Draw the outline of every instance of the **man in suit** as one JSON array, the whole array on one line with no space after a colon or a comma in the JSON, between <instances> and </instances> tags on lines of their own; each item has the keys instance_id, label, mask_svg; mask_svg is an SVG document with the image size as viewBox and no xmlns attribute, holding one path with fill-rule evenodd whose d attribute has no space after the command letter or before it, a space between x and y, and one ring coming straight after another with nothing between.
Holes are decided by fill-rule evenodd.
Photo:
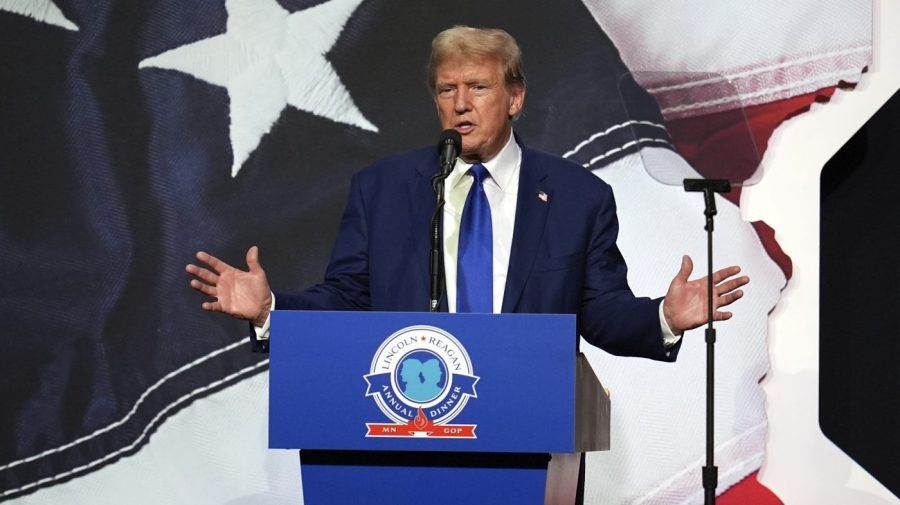
<instances>
[{"instance_id":1,"label":"man in suit","mask_svg":"<svg viewBox=\"0 0 900 505\"><path fill-rule=\"evenodd\" d=\"M676 358L682 332L706 323L706 278L688 281L693 265L686 255L664 299L637 298L628 287L626 265L616 245L618 228L613 197L608 185L577 164L534 150L513 134L512 122L523 110L526 88L519 47L503 30L456 27L440 33L433 42L429 70L429 83L442 129L455 129L462 137L462 151L445 185L446 203L443 216L443 243L446 286L443 309L491 312L576 313L579 333L589 342L611 353L671 361ZM430 246L429 225L434 199L430 183L438 164L438 155L432 147L381 160L353 177L349 200L324 282L299 293L278 293L273 297L255 246L247 252L248 271L240 270L202 251L196 256L205 266L187 265L193 288L216 299L202 308L249 320L257 329L257 348L267 350L269 312L273 309L427 311L430 297L427 261ZM739 288L750 280L735 266L713 273L715 319L728 319L732 314L717 310L743 296ZM481 212L480 234L487 228L486 246L473 249L467 219ZM472 258L485 264L473 268L469 262Z\"/></svg>"}]
</instances>

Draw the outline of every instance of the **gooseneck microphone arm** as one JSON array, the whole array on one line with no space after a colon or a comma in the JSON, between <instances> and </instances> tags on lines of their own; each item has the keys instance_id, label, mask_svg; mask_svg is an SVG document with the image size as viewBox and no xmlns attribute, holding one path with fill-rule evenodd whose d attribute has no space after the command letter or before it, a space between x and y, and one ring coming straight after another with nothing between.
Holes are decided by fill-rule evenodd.
<instances>
[{"instance_id":1,"label":"gooseneck microphone arm","mask_svg":"<svg viewBox=\"0 0 900 505\"><path fill-rule=\"evenodd\" d=\"M440 157L438 169L432 179L432 186L435 196L435 206L431 218L431 248L429 261L430 269L430 295L429 308L430 312L437 312L444 289L444 279L443 256L441 236L441 217L443 213L444 199L444 182L452 171L461 149L461 136L457 131L450 129L442 131L437 147Z\"/></svg>"}]
</instances>

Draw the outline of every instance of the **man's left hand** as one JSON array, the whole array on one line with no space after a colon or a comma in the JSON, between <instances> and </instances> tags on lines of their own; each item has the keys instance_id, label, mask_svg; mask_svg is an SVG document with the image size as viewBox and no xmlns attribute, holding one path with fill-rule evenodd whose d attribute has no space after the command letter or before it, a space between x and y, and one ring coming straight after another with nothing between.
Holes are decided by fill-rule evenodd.
<instances>
[{"instance_id":1,"label":"man's left hand","mask_svg":"<svg viewBox=\"0 0 900 505\"><path fill-rule=\"evenodd\" d=\"M707 323L708 318L707 299L707 276L693 280L688 280L693 268L692 259L686 255L682 259L681 268L671 283L663 302L663 313L667 323L674 334L678 335ZM734 277L742 270L737 266L729 266L713 273L713 321L726 320L732 317L732 312L717 310L728 305L743 297L743 290L737 289L749 283L749 276Z\"/></svg>"}]
</instances>

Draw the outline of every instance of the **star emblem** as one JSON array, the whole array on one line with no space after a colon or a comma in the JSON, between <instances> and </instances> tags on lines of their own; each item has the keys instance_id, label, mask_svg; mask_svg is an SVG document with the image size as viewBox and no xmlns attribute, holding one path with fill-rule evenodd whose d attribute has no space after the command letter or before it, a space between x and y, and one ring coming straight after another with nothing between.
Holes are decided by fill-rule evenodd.
<instances>
[{"instance_id":1,"label":"star emblem","mask_svg":"<svg viewBox=\"0 0 900 505\"><path fill-rule=\"evenodd\" d=\"M64 16L61 10L51 0L0 0L0 11L6 11L32 18L37 21L52 25L58 26L73 31L78 31L78 27Z\"/></svg>"},{"instance_id":2,"label":"star emblem","mask_svg":"<svg viewBox=\"0 0 900 505\"><path fill-rule=\"evenodd\" d=\"M233 154L232 176L236 176L244 163L288 105L324 118L375 132L379 129L363 116L325 55L337 40L345 24L362 0L335 0L290 14L274 0L225 0L228 19L225 33L178 47L141 61L138 68L156 68L174 70L192 75L204 81L227 89L230 102L230 137Z\"/></svg>"}]
</instances>

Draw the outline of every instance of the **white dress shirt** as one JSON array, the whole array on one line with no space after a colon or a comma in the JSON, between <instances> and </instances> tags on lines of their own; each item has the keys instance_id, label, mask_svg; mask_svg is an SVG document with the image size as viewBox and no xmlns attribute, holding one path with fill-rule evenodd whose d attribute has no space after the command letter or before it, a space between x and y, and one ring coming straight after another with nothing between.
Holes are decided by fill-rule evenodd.
<instances>
[{"instance_id":1,"label":"white dress shirt","mask_svg":"<svg viewBox=\"0 0 900 505\"><path fill-rule=\"evenodd\" d=\"M490 206L493 238L493 290L492 305L494 314L501 312L509 263L515 217L521 160L521 150L511 134L506 144L495 157L482 163L490 176L483 181L484 190ZM456 162L454 169L446 180L444 192L445 200L443 215L443 239L445 282L449 312L456 312L457 259L460 223L466 199L474 180L473 176L467 173L473 164L467 163L460 158Z\"/></svg>"}]
</instances>

